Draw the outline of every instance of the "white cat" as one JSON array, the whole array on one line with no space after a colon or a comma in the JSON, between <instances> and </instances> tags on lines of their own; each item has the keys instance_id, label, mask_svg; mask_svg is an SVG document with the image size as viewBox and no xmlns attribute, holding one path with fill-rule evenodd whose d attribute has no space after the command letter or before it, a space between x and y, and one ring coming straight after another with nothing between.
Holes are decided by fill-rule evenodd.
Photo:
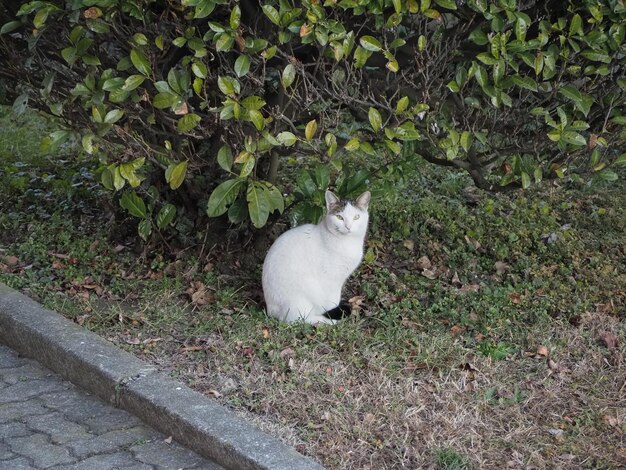
<instances>
[{"instance_id":1,"label":"white cat","mask_svg":"<svg viewBox=\"0 0 626 470\"><path fill-rule=\"evenodd\" d=\"M303 320L309 323L336 323L323 314L340 304L342 288L346 280L359 265L363 257L364 240L368 223L368 207L371 195L368 191L359 196L355 202L341 200L329 190L325 194L327 213L318 225L306 224L289 230L280 236L271 247L265 259L263 267L262 281L267 313L281 320L289 322Z\"/></svg>"}]
</instances>

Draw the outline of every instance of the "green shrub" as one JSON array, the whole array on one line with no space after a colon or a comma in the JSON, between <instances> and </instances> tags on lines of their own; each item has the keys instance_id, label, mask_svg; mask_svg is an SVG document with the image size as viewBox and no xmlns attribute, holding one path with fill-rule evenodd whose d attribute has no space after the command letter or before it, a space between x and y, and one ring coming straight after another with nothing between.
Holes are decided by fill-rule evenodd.
<instances>
[{"instance_id":1,"label":"green shrub","mask_svg":"<svg viewBox=\"0 0 626 470\"><path fill-rule=\"evenodd\" d=\"M143 238L174 223L182 211L189 217L227 215L232 223L248 221L262 228L272 213L282 213L288 202L294 223L320 217L324 190L331 185L344 196L359 192L369 182L379 180L382 190L393 191L395 178L413 176L416 159L465 170L480 188L496 191L516 187L526 188L545 177L613 182L618 176L613 167L626 164L626 87L625 60L626 8L621 0L526 1L378 0L272 1L184 0L180 3L150 0L29 1L0 13L9 20L1 29L0 52L8 59L0 75L17 112L30 104L62 118L67 125L49 134L43 145L52 151L77 133L84 153L99 160L102 185L120 193L120 205L141 220L138 231Z\"/></svg>"}]
</instances>

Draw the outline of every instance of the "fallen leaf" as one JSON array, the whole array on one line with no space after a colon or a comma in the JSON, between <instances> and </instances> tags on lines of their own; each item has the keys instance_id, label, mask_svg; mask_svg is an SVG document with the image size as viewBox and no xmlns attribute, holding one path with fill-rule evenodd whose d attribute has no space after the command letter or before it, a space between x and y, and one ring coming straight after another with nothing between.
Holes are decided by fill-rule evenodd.
<instances>
[{"instance_id":1,"label":"fallen leaf","mask_svg":"<svg viewBox=\"0 0 626 470\"><path fill-rule=\"evenodd\" d=\"M264 326L263 328L262 326L262 336L266 339L270 338L270 331L268 327Z\"/></svg>"},{"instance_id":2,"label":"fallen leaf","mask_svg":"<svg viewBox=\"0 0 626 470\"><path fill-rule=\"evenodd\" d=\"M84 17L87 19L93 19L98 18L102 15L102 11L98 8L94 6L89 8L83 12Z\"/></svg>"},{"instance_id":3,"label":"fallen leaf","mask_svg":"<svg viewBox=\"0 0 626 470\"><path fill-rule=\"evenodd\" d=\"M460 293L465 293L474 292L474 293L478 292L480 288L480 284L467 284L462 286L459 290Z\"/></svg>"},{"instance_id":4,"label":"fallen leaf","mask_svg":"<svg viewBox=\"0 0 626 470\"><path fill-rule=\"evenodd\" d=\"M513 304L520 304L521 302L521 294L519 293L513 292L509 292L507 295Z\"/></svg>"},{"instance_id":5,"label":"fallen leaf","mask_svg":"<svg viewBox=\"0 0 626 470\"><path fill-rule=\"evenodd\" d=\"M19 263L19 259L15 256L9 255L10 256L5 256L3 259L5 264L9 266L15 266Z\"/></svg>"},{"instance_id":6,"label":"fallen leaf","mask_svg":"<svg viewBox=\"0 0 626 470\"><path fill-rule=\"evenodd\" d=\"M370 425L374 423L375 423L376 419L374 415L371 413L366 413L364 417L363 418L363 424L366 425Z\"/></svg>"},{"instance_id":7,"label":"fallen leaf","mask_svg":"<svg viewBox=\"0 0 626 470\"><path fill-rule=\"evenodd\" d=\"M604 345L610 350L614 350L616 349L618 344L618 340L617 336L612 333L607 331L604 331L600 333L599 338Z\"/></svg>"},{"instance_id":8,"label":"fallen leaf","mask_svg":"<svg viewBox=\"0 0 626 470\"><path fill-rule=\"evenodd\" d=\"M171 444L173 439L173 436L169 436L168 438L164 439L164 442L168 444Z\"/></svg>"},{"instance_id":9,"label":"fallen leaf","mask_svg":"<svg viewBox=\"0 0 626 470\"><path fill-rule=\"evenodd\" d=\"M404 240L403 245L406 248L410 251L413 251L414 249L414 243L412 240L406 239L408 240Z\"/></svg>"},{"instance_id":10,"label":"fallen leaf","mask_svg":"<svg viewBox=\"0 0 626 470\"><path fill-rule=\"evenodd\" d=\"M506 272L510 270L510 266L506 263L505 262L497 261L494 265L496 272L498 275L502 275L506 273Z\"/></svg>"},{"instance_id":11,"label":"fallen leaf","mask_svg":"<svg viewBox=\"0 0 626 470\"><path fill-rule=\"evenodd\" d=\"M460 280L457 272L455 271L451 281L451 283L457 285L461 285L461 281Z\"/></svg>"},{"instance_id":12,"label":"fallen leaf","mask_svg":"<svg viewBox=\"0 0 626 470\"><path fill-rule=\"evenodd\" d=\"M618 419L613 416L605 415L602 417L602 421L607 425L611 427L618 427L619 423Z\"/></svg>"},{"instance_id":13,"label":"fallen leaf","mask_svg":"<svg viewBox=\"0 0 626 470\"><path fill-rule=\"evenodd\" d=\"M425 269L429 269L433 266L428 256L422 256L417 260L416 265L417 268L422 270Z\"/></svg>"},{"instance_id":14,"label":"fallen leaf","mask_svg":"<svg viewBox=\"0 0 626 470\"><path fill-rule=\"evenodd\" d=\"M210 389L206 391L205 394L214 396L216 398L220 398L223 396L219 391L212 389Z\"/></svg>"},{"instance_id":15,"label":"fallen leaf","mask_svg":"<svg viewBox=\"0 0 626 470\"><path fill-rule=\"evenodd\" d=\"M50 252L48 252L49 255L56 258L64 260L68 260L70 259L70 255L66 254Z\"/></svg>"},{"instance_id":16,"label":"fallen leaf","mask_svg":"<svg viewBox=\"0 0 626 470\"><path fill-rule=\"evenodd\" d=\"M478 250L480 249L482 245L481 246L480 242L473 238L468 236L465 236L465 241L472 247L476 250Z\"/></svg>"},{"instance_id":17,"label":"fallen leaf","mask_svg":"<svg viewBox=\"0 0 626 470\"><path fill-rule=\"evenodd\" d=\"M214 300L214 296L212 292L208 290L206 286L200 281L192 281L190 287L185 291L190 297L192 303L199 306L203 306L209 304Z\"/></svg>"},{"instance_id":18,"label":"fallen leaf","mask_svg":"<svg viewBox=\"0 0 626 470\"><path fill-rule=\"evenodd\" d=\"M466 327L462 326L455 325L451 327L451 335L454 337L466 331Z\"/></svg>"},{"instance_id":19,"label":"fallen leaf","mask_svg":"<svg viewBox=\"0 0 626 470\"><path fill-rule=\"evenodd\" d=\"M549 353L548 348L542 345L541 345L537 347L537 355L547 357Z\"/></svg>"},{"instance_id":20,"label":"fallen leaf","mask_svg":"<svg viewBox=\"0 0 626 470\"><path fill-rule=\"evenodd\" d=\"M174 113L177 115L184 115L188 114L189 111L188 106L186 102L183 102L181 105L174 109Z\"/></svg>"},{"instance_id":21,"label":"fallen leaf","mask_svg":"<svg viewBox=\"0 0 626 470\"><path fill-rule=\"evenodd\" d=\"M286 347L280 351L280 357L283 358L290 357L295 355L295 350L289 347Z\"/></svg>"},{"instance_id":22,"label":"fallen leaf","mask_svg":"<svg viewBox=\"0 0 626 470\"><path fill-rule=\"evenodd\" d=\"M433 280L437 278L437 275L436 270L426 269L424 269L421 274L423 276L431 280Z\"/></svg>"},{"instance_id":23,"label":"fallen leaf","mask_svg":"<svg viewBox=\"0 0 626 470\"><path fill-rule=\"evenodd\" d=\"M55 270L59 270L64 268L64 264L60 261L58 260L54 260L51 266L51 268Z\"/></svg>"},{"instance_id":24,"label":"fallen leaf","mask_svg":"<svg viewBox=\"0 0 626 470\"><path fill-rule=\"evenodd\" d=\"M181 352L200 351L204 350L207 348L204 346L187 346L180 349Z\"/></svg>"},{"instance_id":25,"label":"fallen leaf","mask_svg":"<svg viewBox=\"0 0 626 470\"><path fill-rule=\"evenodd\" d=\"M138 338L128 338L124 340L127 344L136 345L137 345L141 344L141 340Z\"/></svg>"}]
</instances>

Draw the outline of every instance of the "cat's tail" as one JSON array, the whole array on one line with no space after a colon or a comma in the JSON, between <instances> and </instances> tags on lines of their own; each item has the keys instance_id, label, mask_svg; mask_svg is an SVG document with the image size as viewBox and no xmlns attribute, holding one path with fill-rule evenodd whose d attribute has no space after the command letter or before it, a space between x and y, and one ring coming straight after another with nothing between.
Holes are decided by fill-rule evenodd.
<instances>
[{"instance_id":1,"label":"cat's tail","mask_svg":"<svg viewBox=\"0 0 626 470\"><path fill-rule=\"evenodd\" d=\"M352 311L351 306L348 302L340 302L339 306L327 311L322 315L330 319L337 320L345 319L350 316Z\"/></svg>"}]
</instances>

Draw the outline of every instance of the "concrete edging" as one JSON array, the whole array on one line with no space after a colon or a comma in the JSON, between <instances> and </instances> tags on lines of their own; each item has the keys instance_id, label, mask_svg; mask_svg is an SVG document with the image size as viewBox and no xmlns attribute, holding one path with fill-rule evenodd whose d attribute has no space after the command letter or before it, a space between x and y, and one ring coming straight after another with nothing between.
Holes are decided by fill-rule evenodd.
<instances>
[{"instance_id":1,"label":"concrete edging","mask_svg":"<svg viewBox=\"0 0 626 470\"><path fill-rule=\"evenodd\" d=\"M260 430L225 408L117 347L100 337L79 326L57 313L47 309L20 293L0 283L0 341L23 355L34 359L56 372L71 382L87 390L108 402L133 414L166 435L170 435L181 444L227 468L235 470L321 470L322 466Z\"/></svg>"}]
</instances>

